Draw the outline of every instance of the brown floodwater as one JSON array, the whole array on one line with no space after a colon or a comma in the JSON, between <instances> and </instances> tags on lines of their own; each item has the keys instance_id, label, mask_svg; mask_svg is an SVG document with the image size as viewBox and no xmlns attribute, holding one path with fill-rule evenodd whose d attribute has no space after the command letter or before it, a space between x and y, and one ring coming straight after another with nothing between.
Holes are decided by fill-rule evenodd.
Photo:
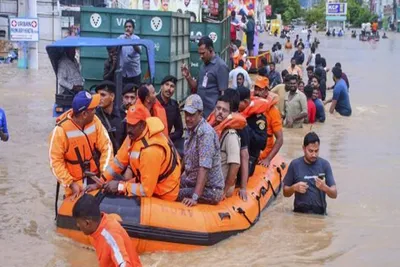
<instances>
[{"instance_id":1,"label":"brown floodwater","mask_svg":"<svg viewBox=\"0 0 400 267\"><path fill-rule=\"evenodd\" d=\"M313 125L312 130L317 132L322 140L320 156L329 160L333 168L339 194L337 200L328 200L328 217L296 215L291 212L293 199L285 199L281 196L263 214L259 222L251 229L214 246L203 250L187 253L157 253L141 255L144 266L316 266L320 265L337 266L399 266L400 210L397 197L400 187L397 175L400 171L400 106L398 102L400 95L396 74L400 67L400 35L390 33L389 38L376 43L362 42L348 37L327 39L320 33L321 43L318 52L326 58L330 68L339 61L350 80L350 95L354 115L348 118L328 114L326 123ZM54 125L52 114L55 77L45 55L41 55L41 69L37 71L20 70L10 65L0 65L0 106L6 110L10 135L9 143L0 142L0 266L97 266L95 253L55 233L54 212L55 180L49 169L47 137ZM281 153L288 161L302 155L301 145L304 134L310 130L308 126L298 130L285 130L283 147ZM266 46L281 39L271 37L263 38ZM285 63L279 69L285 68L294 50L286 53ZM329 84L333 83L329 74Z\"/></svg>"}]
</instances>

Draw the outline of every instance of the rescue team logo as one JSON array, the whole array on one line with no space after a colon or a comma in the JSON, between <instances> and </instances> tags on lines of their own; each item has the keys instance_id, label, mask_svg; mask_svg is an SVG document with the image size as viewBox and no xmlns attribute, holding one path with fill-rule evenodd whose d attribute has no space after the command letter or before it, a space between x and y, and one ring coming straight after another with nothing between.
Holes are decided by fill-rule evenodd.
<instances>
[{"instance_id":1,"label":"rescue team logo","mask_svg":"<svg viewBox=\"0 0 400 267\"><path fill-rule=\"evenodd\" d=\"M92 96L89 92L85 92L85 96L89 99L92 99Z\"/></svg>"},{"instance_id":2,"label":"rescue team logo","mask_svg":"<svg viewBox=\"0 0 400 267\"><path fill-rule=\"evenodd\" d=\"M209 37L213 42L214 43L217 41L218 37L216 33L215 32L211 32L209 35Z\"/></svg>"},{"instance_id":3,"label":"rescue team logo","mask_svg":"<svg viewBox=\"0 0 400 267\"><path fill-rule=\"evenodd\" d=\"M158 32L156 31L160 31L162 27L162 19L159 17L153 17L151 20L150 25L152 30Z\"/></svg>"},{"instance_id":4,"label":"rescue team logo","mask_svg":"<svg viewBox=\"0 0 400 267\"><path fill-rule=\"evenodd\" d=\"M93 28L98 28L100 27L102 22L102 18L101 18L100 14L97 13L93 13L90 18L90 23Z\"/></svg>"}]
</instances>

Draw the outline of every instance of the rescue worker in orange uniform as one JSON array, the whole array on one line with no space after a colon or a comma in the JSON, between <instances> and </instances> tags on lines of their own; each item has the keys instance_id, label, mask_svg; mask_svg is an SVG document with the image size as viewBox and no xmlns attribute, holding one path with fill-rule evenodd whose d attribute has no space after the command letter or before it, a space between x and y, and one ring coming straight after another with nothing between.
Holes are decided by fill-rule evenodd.
<instances>
[{"instance_id":1,"label":"rescue worker in orange uniform","mask_svg":"<svg viewBox=\"0 0 400 267\"><path fill-rule=\"evenodd\" d=\"M99 186L90 179L86 178L85 172L88 171L100 176L105 169L113 155L112 145L107 132L99 119L95 116L96 108L99 104L100 100L100 95L96 94L92 95L85 91L80 91L74 98L72 104L72 109L66 112L56 119L56 126L50 136L50 146L49 151L50 165L53 173L56 177L58 182L65 188L65 196L70 196L77 197L83 190L90 191L97 189Z\"/></svg>"},{"instance_id":2,"label":"rescue worker in orange uniform","mask_svg":"<svg viewBox=\"0 0 400 267\"><path fill-rule=\"evenodd\" d=\"M100 267L142 267L139 257L131 239L125 230L116 219L109 215L100 212L98 201L92 195L84 194L76 203L73 208L73 216L76 220L78 228L86 235L90 235L93 239L91 242L96 251L96 252Z\"/></svg>"},{"instance_id":3,"label":"rescue worker in orange uniform","mask_svg":"<svg viewBox=\"0 0 400 267\"><path fill-rule=\"evenodd\" d=\"M134 181L118 181L114 180L109 182L105 185L105 190L109 192L124 194L130 196L135 196L148 197L155 196L165 200L175 201L178 195L179 191L181 168L181 164L179 156L170 139L163 132L165 127L159 118L155 117L150 117L147 109L143 105L137 104L129 108L127 116L127 131L128 135L113 161L112 160L104 173L105 178L109 180L115 176L115 174L120 174L128 165L131 167L134 177Z\"/></svg>"},{"instance_id":4,"label":"rescue worker in orange uniform","mask_svg":"<svg viewBox=\"0 0 400 267\"><path fill-rule=\"evenodd\" d=\"M155 87L151 84L145 84L141 86L140 86L138 90L138 96L137 103L140 105L144 105L147 109L148 117L155 116L153 117L158 117L162 122L164 126L165 126L163 131L166 137L170 136L169 135L168 130L168 124L166 112L164 108L158 100L156 96Z\"/></svg>"},{"instance_id":5,"label":"rescue worker in orange uniform","mask_svg":"<svg viewBox=\"0 0 400 267\"><path fill-rule=\"evenodd\" d=\"M279 102L279 96L269 91L269 83L267 78L260 76L258 76L255 81L254 96L262 98L268 101L268 105L267 109L264 114L266 116L267 122L266 133L267 131L267 144L265 148L261 153L259 157L259 164L268 167L271 161L279 151L283 144L283 140L282 121L281 116L279 110L275 105Z\"/></svg>"}]
</instances>

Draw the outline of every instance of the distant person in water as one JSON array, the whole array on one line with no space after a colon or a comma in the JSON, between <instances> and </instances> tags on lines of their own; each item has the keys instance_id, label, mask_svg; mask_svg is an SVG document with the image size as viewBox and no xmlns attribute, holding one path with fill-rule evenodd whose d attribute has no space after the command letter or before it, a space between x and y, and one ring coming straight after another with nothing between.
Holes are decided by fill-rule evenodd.
<instances>
[{"instance_id":1,"label":"distant person in water","mask_svg":"<svg viewBox=\"0 0 400 267\"><path fill-rule=\"evenodd\" d=\"M0 110L0 140L5 142L8 141L9 137L7 125L6 115L3 109L1 107Z\"/></svg>"},{"instance_id":2,"label":"distant person in water","mask_svg":"<svg viewBox=\"0 0 400 267\"><path fill-rule=\"evenodd\" d=\"M326 195L333 199L337 199L337 190L331 167L328 161L319 157L320 140L317 134L313 132L309 132L304 138L303 145L304 156L296 159L291 162L284 180L283 195L286 197L290 197L295 193L294 204L294 212L317 214L326 215L326 209L327 205L326 200Z\"/></svg>"},{"instance_id":3,"label":"distant person in water","mask_svg":"<svg viewBox=\"0 0 400 267\"><path fill-rule=\"evenodd\" d=\"M333 79L335 83L332 99L325 101L324 104L332 103L329 110L330 113L334 113L335 109L340 115L345 116L351 116L352 111L350 103L350 100L346 83L342 77L342 70L338 67L334 67L332 70L333 75Z\"/></svg>"}]
</instances>

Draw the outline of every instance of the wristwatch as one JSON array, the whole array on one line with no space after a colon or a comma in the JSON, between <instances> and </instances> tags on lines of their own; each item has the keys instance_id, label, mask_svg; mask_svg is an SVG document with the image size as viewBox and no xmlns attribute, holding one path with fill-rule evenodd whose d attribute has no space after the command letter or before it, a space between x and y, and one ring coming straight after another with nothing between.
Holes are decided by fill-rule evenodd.
<instances>
[{"instance_id":1,"label":"wristwatch","mask_svg":"<svg viewBox=\"0 0 400 267\"><path fill-rule=\"evenodd\" d=\"M118 193L123 194L127 193L126 192L126 183L122 181L120 181L118 185Z\"/></svg>"},{"instance_id":2,"label":"wristwatch","mask_svg":"<svg viewBox=\"0 0 400 267\"><path fill-rule=\"evenodd\" d=\"M199 198L199 196L195 193L193 193L192 197L192 201L193 200L197 202Z\"/></svg>"}]
</instances>

